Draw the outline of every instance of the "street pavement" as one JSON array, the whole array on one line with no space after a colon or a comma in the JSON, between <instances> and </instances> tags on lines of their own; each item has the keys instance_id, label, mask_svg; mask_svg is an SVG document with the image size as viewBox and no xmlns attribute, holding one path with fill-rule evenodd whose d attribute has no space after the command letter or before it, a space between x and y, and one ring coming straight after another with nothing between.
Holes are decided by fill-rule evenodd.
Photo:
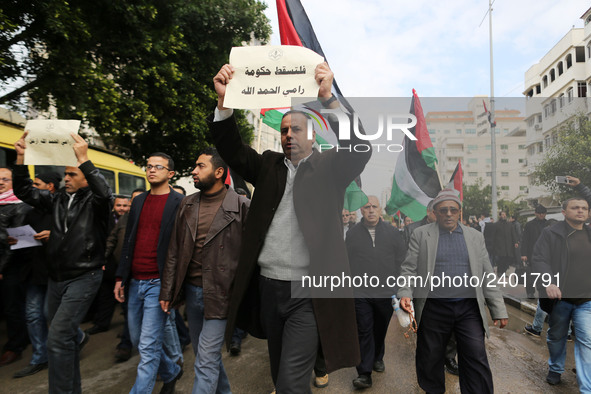
<instances>
[{"instance_id":1,"label":"street pavement","mask_svg":"<svg viewBox=\"0 0 591 394\"><path fill-rule=\"evenodd\" d=\"M523 334L523 326L533 320L531 315L512 306L508 306L510 317L508 327L502 330L491 326L491 336L486 342L496 393L570 393L578 391L574 372L573 343L568 344L566 372L562 376L563 383L553 387L545 382L548 355L544 336L540 339ZM139 356L135 353L129 361L115 364L114 353L119 339L115 337L122 329L123 319L117 308L112 328L107 332L93 335L81 355L82 388L84 393L99 393L109 394L128 393L133 384ZM382 373L373 373L373 387L363 392L370 393L422 393L416 382L414 358L416 343L416 334L409 339L404 338L403 331L394 315L387 337L385 360L386 370ZM224 352L223 359L234 393L257 393L268 394L273 390L265 341L247 337L243 343L243 352L235 358ZM23 359L10 365L0 368L0 393L46 393L48 389L47 382L47 369L33 376L17 379L11 378L15 372L26 366L31 356L30 345L23 354ZM322 389L312 388L312 392L320 394L361 392L353 388L352 381L357 375L354 367L331 373L329 387ZM177 384L177 393L190 393L194 376L192 366L194 358L191 346L185 349L185 373ZM446 385L448 393L459 393L458 377L446 374ZM5 341L4 324L1 324L0 341ZM159 392L162 382L157 382L154 392ZM83 325L83 329L90 327L88 323Z\"/></svg>"}]
</instances>

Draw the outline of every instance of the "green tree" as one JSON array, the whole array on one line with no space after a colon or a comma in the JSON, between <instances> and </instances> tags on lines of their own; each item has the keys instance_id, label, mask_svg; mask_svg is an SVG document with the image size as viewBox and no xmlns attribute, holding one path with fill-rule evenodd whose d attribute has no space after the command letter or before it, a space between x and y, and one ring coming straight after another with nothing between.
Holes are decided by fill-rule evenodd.
<instances>
[{"instance_id":1,"label":"green tree","mask_svg":"<svg viewBox=\"0 0 591 394\"><path fill-rule=\"evenodd\" d=\"M480 177L475 184L469 185L464 185L463 194L463 204L462 209L464 218L468 219L470 214L478 218L481 213L491 212L492 204L492 189L490 185L483 186L483 181Z\"/></svg>"},{"instance_id":2,"label":"green tree","mask_svg":"<svg viewBox=\"0 0 591 394\"><path fill-rule=\"evenodd\" d=\"M557 194L559 199L561 199L568 195L572 195L572 187L555 183L555 177L561 175L570 175L579 178L581 182L587 185L591 185L591 123L586 116L579 114L558 128L557 133L557 139L550 147L546 147L546 153L543 159L535 168L533 173L534 179L534 183L539 186L544 186L551 192Z\"/></svg>"},{"instance_id":3,"label":"green tree","mask_svg":"<svg viewBox=\"0 0 591 394\"><path fill-rule=\"evenodd\" d=\"M227 60L230 49L254 38L264 41L269 37L270 28L263 12L266 6L258 0L207 0L193 1L171 0L139 0L120 2L101 0L68 2L64 0L5 0L0 7L0 88L4 91L15 85L21 86L0 97L0 104L22 105L22 95L26 94L34 108L42 111L55 108L58 118L82 119L85 125L94 128L108 145L125 147L136 162L143 163L147 155L155 151L169 152L177 163L177 169L184 173L190 171L198 151L210 143L205 119L212 112L215 102L212 77ZM252 138L252 129L239 113L239 123L242 135L249 142Z\"/></svg>"}]
</instances>

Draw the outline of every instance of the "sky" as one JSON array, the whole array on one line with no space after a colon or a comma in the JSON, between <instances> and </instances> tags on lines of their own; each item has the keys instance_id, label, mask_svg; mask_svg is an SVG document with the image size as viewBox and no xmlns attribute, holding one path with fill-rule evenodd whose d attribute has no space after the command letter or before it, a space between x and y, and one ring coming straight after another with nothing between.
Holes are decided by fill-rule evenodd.
<instances>
[{"instance_id":1,"label":"sky","mask_svg":"<svg viewBox=\"0 0 591 394\"><path fill-rule=\"evenodd\" d=\"M402 1L394 0L301 0L342 92L349 97L410 97L413 88L422 96L434 97L490 95L489 20L487 14L489 1L459 0L431 1L425 0ZM591 5L587 0L496 0L493 5L494 96L505 97L522 96L525 70L540 60L572 27L584 27L580 17ZM271 44L280 44L275 0L266 0L268 7L266 14L271 21L273 32Z\"/></svg>"},{"instance_id":2,"label":"sky","mask_svg":"<svg viewBox=\"0 0 591 394\"><path fill-rule=\"evenodd\" d=\"M413 87L420 97L472 97L476 95L491 95L488 0L460 0L431 1L425 0L402 1L394 0L300 0L310 20L341 90L346 97L408 97L409 105ZM574 27L581 29L584 25L580 17L591 5L587 0L496 0L493 4L492 21L493 39L494 97L523 97L525 72L538 61ZM398 153L379 154L375 152L361 176L364 192L379 196L385 188L389 188ZM263 0L269 5L265 15L270 19L273 32L270 44L280 45L276 6L275 0Z\"/></svg>"}]
</instances>

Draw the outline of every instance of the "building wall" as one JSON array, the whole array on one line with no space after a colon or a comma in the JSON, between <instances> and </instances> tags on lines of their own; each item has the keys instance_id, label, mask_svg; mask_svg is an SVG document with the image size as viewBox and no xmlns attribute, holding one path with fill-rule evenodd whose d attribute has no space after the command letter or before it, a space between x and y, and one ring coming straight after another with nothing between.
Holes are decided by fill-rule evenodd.
<instances>
[{"instance_id":1,"label":"building wall","mask_svg":"<svg viewBox=\"0 0 591 394\"><path fill-rule=\"evenodd\" d=\"M447 185L460 159L462 163L464 184L474 184L481 178L484 185L490 185L492 176L491 141L489 122L484 110L483 99L489 109L491 104L486 96L480 96L471 100L466 111L450 111L428 112L425 117L430 136L439 161L438 167L443 185ZM496 176L497 180L497 188L500 193L500 198L521 200L527 196L526 147L526 137L523 128L523 117L519 110L502 110L495 111L497 160Z\"/></svg>"}]
</instances>

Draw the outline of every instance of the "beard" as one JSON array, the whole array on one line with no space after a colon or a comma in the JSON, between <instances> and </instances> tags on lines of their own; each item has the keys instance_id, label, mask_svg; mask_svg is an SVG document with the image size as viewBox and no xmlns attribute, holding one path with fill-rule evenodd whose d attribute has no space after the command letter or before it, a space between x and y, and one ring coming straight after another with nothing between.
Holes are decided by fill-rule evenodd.
<instances>
[{"instance_id":1,"label":"beard","mask_svg":"<svg viewBox=\"0 0 591 394\"><path fill-rule=\"evenodd\" d=\"M216 181L214 174L213 173L208 176L204 178L200 178L199 181L194 181L194 186L202 192L206 192L210 190L214 185Z\"/></svg>"}]
</instances>

